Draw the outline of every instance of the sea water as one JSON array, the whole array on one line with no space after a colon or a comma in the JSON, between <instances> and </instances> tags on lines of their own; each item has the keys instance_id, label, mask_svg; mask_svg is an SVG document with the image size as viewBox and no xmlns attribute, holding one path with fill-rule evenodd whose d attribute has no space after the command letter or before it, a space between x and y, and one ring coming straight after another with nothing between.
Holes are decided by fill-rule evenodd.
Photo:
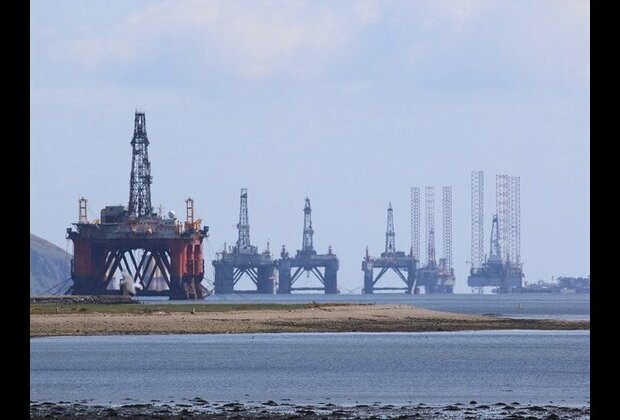
<instances>
[{"instance_id":1,"label":"sea water","mask_svg":"<svg viewBox=\"0 0 620 420\"><path fill-rule=\"evenodd\" d=\"M472 399L480 403L511 402L576 406L589 404L590 388L590 360L589 331L518 331L435 332L427 333L312 333L56 337L30 339L30 400L51 402L84 400L94 403L119 403L157 401L168 402L199 397L209 401L261 402L271 400L301 403L367 404L377 402L396 404L420 403L431 404L469 403Z\"/></svg>"}]
</instances>

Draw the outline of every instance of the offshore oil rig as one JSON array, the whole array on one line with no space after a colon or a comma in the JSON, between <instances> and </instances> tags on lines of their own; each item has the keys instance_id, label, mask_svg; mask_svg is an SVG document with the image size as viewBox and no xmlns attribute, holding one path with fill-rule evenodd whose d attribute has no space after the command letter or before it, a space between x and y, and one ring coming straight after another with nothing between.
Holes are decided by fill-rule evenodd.
<instances>
[{"instance_id":1,"label":"offshore oil rig","mask_svg":"<svg viewBox=\"0 0 620 420\"><path fill-rule=\"evenodd\" d=\"M452 186L444 186L442 190L442 226L443 256L437 262L435 248L435 199L433 186L425 186L425 237L426 263L417 269L416 276L416 288L424 287L425 293L453 293L455 281L455 276L452 261ZM411 187L411 244L412 254L416 260L421 261L420 250L420 187Z\"/></svg>"},{"instance_id":2,"label":"offshore oil rig","mask_svg":"<svg viewBox=\"0 0 620 420\"><path fill-rule=\"evenodd\" d=\"M151 168L148 152L145 112L135 111L128 205L108 205L101 210L99 219L88 220L87 199L80 197L78 221L66 230L67 238L73 242L74 254L71 264L71 285L67 293L78 295L122 294L129 277L134 285L138 296L166 296L172 299L202 299L211 292L202 285L205 273L202 244L210 229L194 216L194 200L187 197L185 219L181 222L173 211L164 216L161 209L156 213L151 202ZM214 294L240 293L287 294L306 291L322 291L327 294L340 293L337 282L339 262L330 245L326 254L319 254L314 250L311 199L305 199L301 249L292 258L283 244L279 259L273 259L268 247L261 253L250 241L247 188L241 188L237 243L233 246L224 248L212 262L214 269ZM371 257L367 247L361 266L364 276L362 293L371 294L376 291L399 290L408 294L427 293L453 293L455 281L452 256L452 187L444 186L442 190L442 226L443 256L437 260L435 249L435 188L427 185L424 190L425 231L424 262L420 252L420 187L411 187L411 246L409 254L396 250L392 204L388 205L385 249L378 258ZM489 255L484 254L484 172L473 170L471 181L471 267L467 282L473 291L483 292L483 287L493 287L496 293L523 291L523 273L520 252L520 177L505 175L496 175L496 212L492 217ZM379 282L390 269L405 284L400 287L377 286ZM304 273L320 282L316 287L298 286L297 282ZM238 283L244 277L250 279L254 286L249 290L239 290Z\"/></svg>"},{"instance_id":3,"label":"offshore oil rig","mask_svg":"<svg viewBox=\"0 0 620 420\"><path fill-rule=\"evenodd\" d=\"M393 219L393 211L391 203L389 203L387 214L387 223L385 245L385 250L379 258L370 257L367 246L361 269L364 273L364 285L362 291L365 294L371 294L378 290L404 290L408 295L412 293L416 280L416 267L417 261L413 254L413 248L407 256L404 251L396 251L395 242L395 233ZM377 287L376 284L384 275L389 270L395 272L405 285L404 287ZM380 269L378 275L374 275L374 268Z\"/></svg>"},{"instance_id":4,"label":"offshore oil rig","mask_svg":"<svg viewBox=\"0 0 620 420\"><path fill-rule=\"evenodd\" d=\"M79 220L73 224L75 228L67 228L67 238L73 241L74 256L71 262L71 278L73 282L67 293L78 295L92 295L121 294L118 273L124 278L129 275L135 284L137 296L167 296L171 299L202 299L209 293L201 283L204 277L204 266L202 242L208 235L208 226L201 227L201 219L194 216L194 204L191 198L186 199L186 218L184 222L179 221L171 210L166 218L154 211L151 202L151 167L148 155L149 141L147 137L145 113L136 111L133 137L131 141L132 153L129 200L127 207L121 205L107 206L101 210L101 218L89 221L87 213L87 201L84 197L79 200Z\"/></svg>"},{"instance_id":5,"label":"offshore oil rig","mask_svg":"<svg viewBox=\"0 0 620 420\"><path fill-rule=\"evenodd\" d=\"M483 287L492 286L497 293L506 293L522 291L524 277L520 256L520 177L505 175L496 175L496 212L493 216L492 221L490 239L490 252L487 258L484 252L484 171L472 171L471 178L471 269L467 282L473 291L483 292Z\"/></svg>"},{"instance_id":6,"label":"offshore oil rig","mask_svg":"<svg viewBox=\"0 0 620 420\"><path fill-rule=\"evenodd\" d=\"M310 200L306 197L304 209L304 224L302 238L302 249L297 251L295 257L291 258L284 245L282 246L281 257L277 262L279 282L277 292L280 294L289 294L293 291L307 291L316 290L323 291L327 294L335 294L340 292L337 286L337 273L339 266L338 258L332 251L332 247L329 245L327 254L317 254L314 248L313 241L313 235ZM309 276L310 272L321 283L321 287L293 287L295 283L304 272ZM295 272L291 275L292 268L295 268ZM323 267L323 272L319 269Z\"/></svg>"},{"instance_id":7,"label":"offshore oil rig","mask_svg":"<svg viewBox=\"0 0 620 420\"><path fill-rule=\"evenodd\" d=\"M250 230L247 201L248 195L246 188L242 188L240 195L240 210L239 221L237 225L238 237L236 244L227 250L225 245L223 250L217 253L218 258L212 261L215 270L214 279L214 294L224 294L244 292L268 294L274 294L277 275L276 271L276 262L272 259L269 249L259 254L258 248L250 244ZM243 276L247 277L255 284L256 290L239 290L234 288Z\"/></svg>"}]
</instances>

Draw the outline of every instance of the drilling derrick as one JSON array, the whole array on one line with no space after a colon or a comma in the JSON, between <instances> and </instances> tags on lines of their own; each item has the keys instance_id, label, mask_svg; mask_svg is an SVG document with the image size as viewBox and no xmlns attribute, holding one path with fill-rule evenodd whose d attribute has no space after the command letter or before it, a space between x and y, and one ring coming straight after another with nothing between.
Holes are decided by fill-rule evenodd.
<instances>
[{"instance_id":1,"label":"drilling derrick","mask_svg":"<svg viewBox=\"0 0 620 420\"><path fill-rule=\"evenodd\" d=\"M395 233L393 219L393 210L390 202L387 212L387 224L385 246L385 250L379 258L374 258L369 255L367 248L362 264L362 269L364 273L364 286L362 292L366 294L372 294L376 290L404 290L406 294L411 294L415 284L416 278L416 258L412 255L413 249L408 256L403 251L396 251L395 242ZM405 287L377 287L376 284L384 275L388 270L392 270L405 284ZM374 277L374 268L379 269L379 273Z\"/></svg>"},{"instance_id":2,"label":"drilling derrick","mask_svg":"<svg viewBox=\"0 0 620 420\"><path fill-rule=\"evenodd\" d=\"M237 224L238 234L235 250L238 253L257 253L257 248L250 245L250 229L247 202L247 189L242 187L240 197L240 208L239 223Z\"/></svg>"},{"instance_id":3,"label":"drilling derrick","mask_svg":"<svg viewBox=\"0 0 620 420\"><path fill-rule=\"evenodd\" d=\"M128 209L129 215L139 217L150 216L152 212L151 197L150 186L152 182L152 178L150 174L150 162L148 156L148 148L149 142L147 137L146 128L145 114L141 112L135 112L134 133L131 143L132 149L132 159L130 181L130 191Z\"/></svg>"},{"instance_id":4,"label":"drilling derrick","mask_svg":"<svg viewBox=\"0 0 620 420\"><path fill-rule=\"evenodd\" d=\"M385 255L391 255L395 253L395 236L393 220L393 210L390 202L389 204L387 218L386 238L385 245Z\"/></svg>"},{"instance_id":5,"label":"drilling derrick","mask_svg":"<svg viewBox=\"0 0 620 420\"><path fill-rule=\"evenodd\" d=\"M434 230L432 229L428 231L427 256L428 256L427 263L427 267L433 267L436 265L435 252L435 247Z\"/></svg>"},{"instance_id":6,"label":"drilling derrick","mask_svg":"<svg viewBox=\"0 0 620 420\"><path fill-rule=\"evenodd\" d=\"M193 219L193 199L186 200L188 215L191 207L191 218L182 223L178 221L174 212L169 212L167 219L152 211L150 186L152 182L148 152L149 142L147 138L145 113L135 111L134 134L131 142L132 152L129 199L128 207L120 205L107 206L101 210L101 218L88 222L86 210L86 199L80 198L78 223L73 223L75 229L67 228L67 238L72 240L74 247L74 257L72 261L71 276L73 283L68 293L79 295L108 295L121 294L120 282L134 281L137 296L167 296L171 299L200 299L209 293L201 283L204 277L204 263L202 251L202 242L208 235L208 226L201 227L201 219Z\"/></svg>"},{"instance_id":7,"label":"drilling derrick","mask_svg":"<svg viewBox=\"0 0 620 420\"><path fill-rule=\"evenodd\" d=\"M522 290L522 278L524 277L520 260L520 197L519 178L506 175L496 175L496 212L493 216L490 237L490 252L488 258L482 260L481 255L482 246L479 242L482 235L482 221L481 198L483 194L482 187L474 189L474 172L472 172L472 266L468 280L468 286L480 289L486 286L493 286L495 292L500 293L516 292ZM482 180L482 171L475 177Z\"/></svg>"},{"instance_id":8,"label":"drilling derrick","mask_svg":"<svg viewBox=\"0 0 620 420\"><path fill-rule=\"evenodd\" d=\"M271 294L275 293L275 264L268 249L261 253L258 252L258 248L250 244L250 230L247 200L248 194L246 188L242 188L240 195L240 210L239 221L237 225L238 237L236 244L228 250L224 249L212 263L215 269L214 286L214 294L225 294L237 292ZM256 290L238 290L234 287L245 275L256 286Z\"/></svg>"},{"instance_id":9,"label":"drilling derrick","mask_svg":"<svg viewBox=\"0 0 620 420\"><path fill-rule=\"evenodd\" d=\"M490 252L488 260L491 261L503 261L502 256L499 235L499 225L498 216L494 215L492 220L492 224L490 238Z\"/></svg>"},{"instance_id":10,"label":"drilling derrick","mask_svg":"<svg viewBox=\"0 0 620 420\"><path fill-rule=\"evenodd\" d=\"M336 255L332 253L332 249L329 245L327 254L317 254L313 245L313 235L310 200L306 197L304 209L304 223L302 237L302 247L293 258L290 257L284 245L282 246L281 257L277 262L279 276L278 291L279 294L289 294L293 291L300 291L321 290L328 294L334 294L339 293L337 286L337 271L339 267L339 263ZM293 287L304 272L309 278L310 273L321 283L322 287ZM291 274L293 268L296 270ZM323 267L323 271L319 270Z\"/></svg>"},{"instance_id":11,"label":"drilling derrick","mask_svg":"<svg viewBox=\"0 0 620 420\"><path fill-rule=\"evenodd\" d=\"M301 252L305 254L315 254L313 243L313 234L311 214L312 211L310 206L310 202L309 198L305 198L304 215L304 223L302 244L302 248Z\"/></svg>"}]
</instances>

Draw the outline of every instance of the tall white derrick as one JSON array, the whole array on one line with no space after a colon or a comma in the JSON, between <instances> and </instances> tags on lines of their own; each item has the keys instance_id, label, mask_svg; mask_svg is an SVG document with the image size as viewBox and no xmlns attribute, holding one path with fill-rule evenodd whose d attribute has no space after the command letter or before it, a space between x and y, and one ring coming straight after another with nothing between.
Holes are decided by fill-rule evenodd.
<instances>
[{"instance_id":1,"label":"tall white derrick","mask_svg":"<svg viewBox=\"0 0 620 420\"><path fill-rule=\"evenodd\" d=\"M502 260L506 263L516 263L520 261L520 178L503 174L496 176L496 205L498 220L498 236Z\"/></svg>"},{"instance_id":2,"label":"tall white derrick","mask_svg":"<svg viewBox=\"0 0 620 420\"><path fill-rule=\"evenodd\" d=\"M443 253L443 257L445 260L446 268L449 269L453 268L452 263L452 186L444 186L442 192L442 219Z\"/></svg>"},{"instance_id":3,"label":"tall white derrick","mask_svg":"<svg viewBox=\"0 0 620 420\"><path fill-rule=\"evenodd\" d=\"M471 260L472 268L477 269L481 268L484 262L484 175L484 171L472 171L471 174Z\"/></svg>"},{"instance_id":4,"label":"tall white derrick","mask_svg":"<svg viewBox=\"0 0 620 420\"><path fill-rule=\"evenodd\" d=\"M426 255L427 265L430 266L434 265L436 261L435 256L435 241L434 237L435 235L434 190L434 186L425 186L425 233Z\"/></svg>"},{"instance_id":5,"label":"tall white derrick","mask_svg":"<svg viewBox=\"0 0 620 420\"><path fill-rule=\"evenodd\" d=\"M500 254L503 261L506 262L510 257L510 185L510 177L507 175L496 175L496 212L498 219L498 238Z\"/></svg>"},{"instance_id":6,"label":"tall white derrick","mask_svg":"<svg viewBox=\"0 0 620 420\"><path fill-rule=\"evenodd\" d=\"M520 263L520 227L521 222L520 207L520 177L510 176L510 242L509 244L510 260L515 263Z\"/></svg>"},{"instance_id":7,"label":"tall white derrick","mask_svg":"<svg viewBox=\"0 0 620 420\"><path fill-rule=\"evenodd\" d=\"M420 187L411 187L411 248L413 257L419 261L420 261Z\"/></svg>"}]
</instances>

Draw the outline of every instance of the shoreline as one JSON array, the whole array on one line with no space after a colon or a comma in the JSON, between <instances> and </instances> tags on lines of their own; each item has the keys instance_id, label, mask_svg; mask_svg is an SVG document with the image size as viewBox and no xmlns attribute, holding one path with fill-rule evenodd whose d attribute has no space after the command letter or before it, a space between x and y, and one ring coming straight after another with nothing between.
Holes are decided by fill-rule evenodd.
<instances>
[{"instance_id":1,"label":"shoreline","mask_svg":"<svg viewBox=\"0 0 620 420\"><path fill-rule=\"evenodd\" d=\"M64 416L74 417L107 418L115 417L130 418L147 416L157 418L192 418L225 419L230 418L245 419L268 418L282 419L299 418L310 420L330 418L428 418L457 419L470 418L474 419L493 418L557 418L590 419L590 404L578 405L544 404L520 403L515 401L506 403L500 402L485 404L474 401L439 405L415 404L411 402L405 405L386 404L377 402L368 404L343 405L326 402L318 403L299 403L269 400L262 402L247 403L218 401L213 402L197 397L180 401L142 403L137 401L118 405L91 405L85 402L30 402L30 419L39 419Z\"/></svg>"},{"instance_id":2,"label":"shoreline","mask_svg":"<svg viewBox=\"0 0 620 420\"><path fill-rule=\"evenodd\" d=\"M260 304L197 305L177 304L147 305L125 304L104 305L98 304L30 304L30 337L117 335L252 333L341 332L421 332L444 331L517 330L590 330L590 321L557 320L553 319L520 319L437 311L402 305L348 304L278 304L277 306Z\"/></svg>"}]
</instances>

